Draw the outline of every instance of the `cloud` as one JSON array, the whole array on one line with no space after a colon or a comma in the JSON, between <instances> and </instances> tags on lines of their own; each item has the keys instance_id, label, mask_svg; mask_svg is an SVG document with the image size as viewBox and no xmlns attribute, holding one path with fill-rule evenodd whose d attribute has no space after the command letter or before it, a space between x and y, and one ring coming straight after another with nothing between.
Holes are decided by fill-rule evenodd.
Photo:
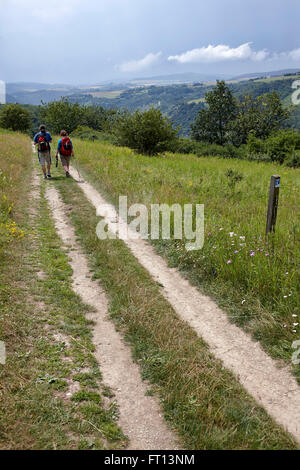
<instances>
[{"instance_id":1,"label":"cloud","mask_svg":"<svg viewBox=\"0 0 300 470\"><path fill-rule=\"evenodd\" d=\"M117 67L120 71L125 72L135 72L143 70L148 68L152 66L156 63L157 63L162 54L162 52L155 53L157 54L151 53L147 54L145 57L139 60L133 60L126 62L125 62L118 66Z\"/></svg>"},{"instance_id":2,"label":"cloud","mask_svg":"<svg viewBox=\"0 0 300 470\"><path fill-rule=\"evenodd\" d=\"M179 55L171 56L167 57L169 61L176 61L183 64L188 63L215 62L233 60L252 59L250 60L260 61L266 59L269 53L265 50L263 50L256 52L251 49L250 42L249 43L245 43L235 48L231 48L230 46L221 44L216 46L210 45L201 48L193 49Z\"/></svg>"},{"instance_id":3,"label":"cloud","mask_svg":"<svg viewBox=\"0 0 300 470\"><path fill-rule=\"evenodd\" d=\"M290 60L294 62L300 62L300 48L299 48L288 51L278 53L274 53L272 56L272 59L276 60L281 59L286 60Z\"/></svg>"}]
</instances>

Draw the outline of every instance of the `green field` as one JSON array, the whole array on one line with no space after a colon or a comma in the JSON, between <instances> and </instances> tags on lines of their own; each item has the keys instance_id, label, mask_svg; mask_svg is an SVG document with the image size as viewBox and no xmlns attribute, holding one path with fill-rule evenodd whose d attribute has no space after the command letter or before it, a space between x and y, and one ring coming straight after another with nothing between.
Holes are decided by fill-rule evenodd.
<instances>
[{"instance_id":1,"label":"green field","mask_svg":"<svg viewBox=\"0 0 300 470\"><path fill-rule=\"evenodd\" d=\"M92 341L92 322L85 317L91 308L83 303L72 288L68 250L58 237L45 195L45 188L52 185L58 190L66 206L68 223L74 226L79 243L88 260L93 277L106 292L111 319L131 348L133 357L149 387L147 394L159 398L163 416L177 435L184 449L296 449L297 444L242 387L238 379L215 358L207 345L184 320L180 318L163 295L159 285L141 265L121 240L99 240L94 232L99 218L74 179L66 179L62 167L53 168L53 180L43 181L34 198L29 191L33 166L31 143L25 135L0 131L0 207L1 211L0 228L0 340L7 344L7 364L0 367L0 449L117 449L126 447L127 440L118 424L118 405L111 390L102 383L101 369L94 356L95 347ZM299 171L268 164L185 155L164 154L154 157L139 156L127 148L116 147L103 142L89 142L73 138L76 155L73 165L110 201L117 204L119 195L128 195L128 203L205 203L205 242L202 251L185 252L184 240L155 241L156 249L203 291L216 300L234 322L257 338L269 354L291 365L292 342L300 337L294 314L299 315L299 225L297 217L299 202ZM269 180L272 173L280 173L282 180L276 236L265 242L264 233ZM299 380L299 366L294 366L294 372Z\"/></svg>"},{"instance_id":2,"label":"green field","mask_svg":"<svg viewBox=\"0 0 300 470\"><path fill-rule=\"evenodd\" d=\"M91 95L96 98L103 98L114 99L120 96L121 94L124 90L116 90L112 91L100 91L90 92Z\"/></svg>"},{"instance_id":3,"label":"green field","mask_svg":"<svg viewBox=\"0 0 300 470\"><path fill-rule=\"evenodd\" d=\"M148 206L152 203L203 203L205 207L205 242L202 251L185 252L184 241L172 240L155 241L158 251L167 257L171 266L178 266L193 283L216 299L221 307L226 309L231 320L252 334L273 357L282 359L291 365L292 341L299 339L300 329L294 325L299 317L299 270L300 248L299 237L300 231L299 214L300 188L300 172L271 164L184 155L166 154L151 158L135 154L127 148L119 148L103 143L91 143L75 140L77 162L99 188L113 203L117 204L119 195L128 195L128 205L138 202ZM276 234L265 240L265 228L269 183L272 174L279 174L281 178L280 198ZM300 366L294 366L294 372L300 380ZM243 178L235 184L235 176Z\"/></svg>"}]
</instances>

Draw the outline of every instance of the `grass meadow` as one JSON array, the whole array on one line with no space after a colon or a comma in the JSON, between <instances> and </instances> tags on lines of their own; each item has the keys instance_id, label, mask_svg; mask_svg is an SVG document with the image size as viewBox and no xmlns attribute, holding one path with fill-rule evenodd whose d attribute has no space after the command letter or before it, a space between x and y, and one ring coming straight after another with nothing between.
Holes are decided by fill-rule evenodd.
<instances>
[{"instance_id":1,"label":"grass meadow","mask_svg":"<svg viewBox=\"0 0 300 470\"><path fill-rule=\"evenodd\" d=\"M192 155L164 154L152 158L136 154L128 148L116 147L106 143L74 140L76 156L74 163L80 167L109 200L117 205L119 195L128 195L128 204L143 203L150 207L151 203L181 204L190 203L205 204L205 240L203 250L188 252L184 249L185 240L157 240L153 242L160 253L167 257L170 265L178 267L192 282L214 298L228 313L231 320L252 334L272 356L291 365L292 342L300 339L299 285L300 233L299 209L300 195L300 171L286 168L274 164L208 157L198 158ZM279 174L281 178L280 196L276 230L275 234L265 238L266 216L270 178L274 174ZM300 366L294 366L294 372L300 380Z\"/></svg>"}]
</instances>

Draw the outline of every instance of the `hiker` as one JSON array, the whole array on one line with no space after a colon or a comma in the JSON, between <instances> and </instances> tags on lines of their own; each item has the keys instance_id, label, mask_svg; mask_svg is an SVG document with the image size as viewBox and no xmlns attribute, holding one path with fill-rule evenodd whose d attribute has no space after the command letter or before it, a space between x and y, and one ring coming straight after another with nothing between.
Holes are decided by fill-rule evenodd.
<instances>
[{"instance_id":1,"label":"hiker","mask_svg":"<svg viewBox=\"0 0 300 470\"><path fill-rule=\"evenodd\" d=\"M35 145L38 145L38 156L39 162L42 168L44 179L51 178L51 174L50 170L51 166L51 155L50 150L51 152L50 144L52 141L52 137L50 133L46 131L45 125L40 125L40 132L35 135L33 140ZM46 169L46 163L47 165L47 172Z\"/></svg>"},{"instance_id":2,"label":"hiker","mask_svg":"<svg viewBox=\"0 0 300 470\"><path fill-rule=\"evenodd\" d=\"M69 169L70 161L71 156L74 156L73 144L66 131L65 130L61 130L60 134L61 138L58 142L57 150L56 154L56 158L58 158L58 154L60 154L61 163L65 170L67 179L69 177L70 177Z\"/></svg>"}]
</instances>

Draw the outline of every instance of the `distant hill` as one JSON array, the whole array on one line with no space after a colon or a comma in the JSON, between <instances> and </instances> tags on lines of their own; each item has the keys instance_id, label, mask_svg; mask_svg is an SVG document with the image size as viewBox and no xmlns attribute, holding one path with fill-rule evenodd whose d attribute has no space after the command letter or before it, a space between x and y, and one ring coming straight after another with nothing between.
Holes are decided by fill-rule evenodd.
<instances>
[{"instance_id":1,"label":"distant hill","mask_svg":"<svg viewBox=\"0 0 300 470\"><path fill-rule=\"evenodd\" d=\"M233 77L229 80L234 80L251 79L261 77L267 78L268 77L278 77L286 75L298 74L300 73L300 69L285 69L277 71L261 72L244 74Z\"/></svg>"},{"instance_id":2,"label":"distant hill","mask_svg":"<svg viewBox=\"0 0 300 470\"><path fill-rule=\"evenodd\" d=\"M130 81L130 83L135 84L173 84L184 83L203 82L214 81L217 79L228 79L230 75L220 74L213 74L195 73L191 72L189 73L181 73L164 75L147 77L143 78L137 78Z\"/></svg>"},{"instance_id":3,"label":"distant hill","mask_svg":"<svg viewBox=\"0 0 300 470\"><path fill-rule=\"evenodd\" d=\"M59 100L63 95L71 101L84 105L100 105L106 108L125 109L132 111L139 109L147 109L151 107L158 107L174 121L176 125L181 125L181 134L188 135L190 131L190 126L200 110L205 107L205 93L213 88L215 81L199 81L200 74L175 74L163 76L152 77L148 80L157 80L157 83L137 83L139 79L128 83L109 83L90 86L51 85L28 83L7 84L7 102L16 102L23 104L39 105L42 101L47 103L54 100ZM234 94L238 98L245 94L251 94L256 97L269 92L276 91L286 105L291 104L292 84L298 73L300 79L300 71L296 69L288 69L284 70L268 72L256 74L251 74L251 77L243 75L226 81ZM293 127L300 129L300 105L295 110L291 123ZM184 80L177 83L158 82L163 79L170 80Z\"/></svg>"}]
</instances>

